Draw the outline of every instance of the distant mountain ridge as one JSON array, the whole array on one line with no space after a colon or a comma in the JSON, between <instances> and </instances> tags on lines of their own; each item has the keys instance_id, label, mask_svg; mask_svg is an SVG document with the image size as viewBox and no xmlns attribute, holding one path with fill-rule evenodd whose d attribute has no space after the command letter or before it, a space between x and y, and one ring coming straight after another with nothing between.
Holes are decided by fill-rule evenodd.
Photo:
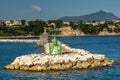
<instances>
[{"instance_id":1,"label":"distant mountain ridge","mask_svg":"<svg viewBox=\"0 0 120 80\"><path fill-rule=\"evenodd\" d=\"M120 18L116 16L112 13L107 12L100 10L100 11L86 15L80 16L68 16L60 18L60 20L67 22L68 21L72 21L77 22L81 20L86 22L87 21L95 21L93 20L98 21L105 21L116 20L120 19Z\"/></svg>"}]
</instances>

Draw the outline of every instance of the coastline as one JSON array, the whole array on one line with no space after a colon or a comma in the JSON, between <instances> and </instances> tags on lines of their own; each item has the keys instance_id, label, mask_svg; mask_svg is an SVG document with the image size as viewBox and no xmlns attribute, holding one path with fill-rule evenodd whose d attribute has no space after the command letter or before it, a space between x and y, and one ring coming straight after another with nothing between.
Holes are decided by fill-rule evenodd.
<instances>
[{"instance_id":1,"label":"coastline","mask_svg":"<svg viewBox=\"0 0 120 80\"><path fill-rule=\"evenodd\" d=\"M120 36L120 35L79 35L75 36L77 35L68 36L60 35L55 35L58 37L90 37L99 36L97 37L102 36ZM52 34L51 36L53 36Z\"/></svg>"},{"instance_id":2,"label":"coastline","mask_svg":"<svg viewBox=\"0 0 120 80\"><path fill-rule=\"evenodd\" d=\"M39 36L0 36L0 39L8 39L9 38L10 39L15 38L19 39L20 38L39 38Z\"/></svg>"},{"instance_id":3,"label":"coastline","mask_svg":"<svg viewBox=\"0 0 120 80\"><path fill-rule=\"evenodd\" d=\"M0 36L0 39L13 39L18 38L16 39L27 38L39 38L41 36ZM120 35L76 35L78 36L74 35L67 36L65 35L56 35L56 37L90 37L99 36L97 37L102 36L120 36ZM50 37L51 37L55 35L50 35Z\"/></svg>"}]
</instances>

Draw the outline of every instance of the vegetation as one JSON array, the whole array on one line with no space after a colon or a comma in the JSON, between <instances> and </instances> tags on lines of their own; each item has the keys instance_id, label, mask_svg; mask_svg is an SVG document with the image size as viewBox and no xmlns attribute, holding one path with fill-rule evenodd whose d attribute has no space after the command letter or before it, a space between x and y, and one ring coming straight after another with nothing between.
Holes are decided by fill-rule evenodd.
<instances>
[{"instance_id":1,"label":"vegetation","mask_svg":"<svg viewBox=\"0 0 120 80\"><path fill-rule=\"evenodd\" d=\"M0 26L0 36L8 36L15 35L13 36L26 35L38 35L42 34L44 30L44 26L46 26L46 23L44 21L40 20L36 19L38 20L33 21L29 21L28 24L30 25L25 25L25 20L20 21L22 22L22 25L13 27L8 27L4 25L2 26Z\"/></svg>"},{"instance_id":2,"label":"vegetation","mask_svg":"<svg viewBox=\"0 0 120 80\"><path fill-rule=\"evenodd\" d=\"M72 27L72 29L76 30L78 28L78 24L74 22L71 21L69 22L71 27Z\"/></svg>"},{"instance_id":3,"label":"vegetation","mask_svg":"<svg viewBox=\"0 0 120 80\"><path fill-rule=\"evenodd\" d=\"M57 30L61 27L66 25L62 23L64 22L60 20L49 20L47 23L44 21L36 19L37 20L32 21L28 21L28 24L26 24L26 20L21 20L21 25L15 25L10 27L6 26L7 25L3 22L1 22L0 27L0 36L13 36L28 35L39 35L43 33L44 29L44 27L50 26L49 27L51 31L47 31L51 34L52 34L54 33L59 34L59 30ZM70 27L74 30L78 30L84 32L86 34L90 35L94 35L98 34L103 31L105 30L110 33L115 32L115 33L119 33L120 31L120 22L116 23L115 23L111 21L106 22L102 24L92 25L94 24L87 24L84 22L83 21L75 22L70 21L69 24L69 25L67 23L67 27L68 26L72 26ZM110 25L112 26L116 26L113 28L109 27ZM14 21L12 20L9 21L12 23L14 23ZM95 23L95 21L91 22L94 23ZM53 26L52 22L53 23L55 24ZM52 25L48 25L48 24L52 24ZM53 33L50 33L51 32Z\"/></svg>"},{"instance_id":4,"label":"vegetation","mask_svg":"<svg viewBox=\"0 0 120 80\"><path fill-rule=\"evenodd\" d=\"M113 29L112 31L112 28L108 28L107 31L110 33L112 33Z\"/></svg>"},{"instance_id":5,"label":"vegetation","mask_svg":"<svg viewBox=\"0 0 120 80\"><path fill-rule=\"evenodd\" d=\"M118 33L119 31L120 33L120 27L115 27L114 30L114 32Z\"/></svg>"},{"instance_id":6,"label":"vegetation","mask_svg":"<svg viewBox=\"0 0 120 80\"><path fill-rule=\"evenodd\" d=\"M95 26L91 24L86 24L81 21L77 22L79 23L70 22L70 26L75 30L78 29L82 31L86 34L90 34L91 35L95 34L99 34L99 32L105 30L103 29L108 28L107 23L96 25Z\"/></svg>"},{"instance_id":7,"label":"vegetation","mask_svg":"<svg viewBox=\"0 0 120 80\"><path fill-rule=\"evenodd\" d=\"M56 28L60 28L63 24L63 21L61 20L50 20L49 19L48 24L54 23L56 24L52 26L55 26Z\"/></svg>"}]
</instances>

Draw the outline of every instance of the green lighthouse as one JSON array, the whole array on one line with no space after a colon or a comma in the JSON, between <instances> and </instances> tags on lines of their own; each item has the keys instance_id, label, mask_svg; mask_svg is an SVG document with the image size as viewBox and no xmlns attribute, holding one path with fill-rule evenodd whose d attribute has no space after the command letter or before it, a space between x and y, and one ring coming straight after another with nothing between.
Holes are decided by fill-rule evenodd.
<instances>
[{"instance_id":1,"label":"green lighthouse","mask_svg":"<svg viewBox=\"0 0 120 80\"><path fill-rule=\"evenodd\" d=\"M60 54L58 55L62 54L62 49L61 45L58 44L56 36L54 34L54 37L52 43L49 47L49 54Z\"/></svg>"}]
</instances>

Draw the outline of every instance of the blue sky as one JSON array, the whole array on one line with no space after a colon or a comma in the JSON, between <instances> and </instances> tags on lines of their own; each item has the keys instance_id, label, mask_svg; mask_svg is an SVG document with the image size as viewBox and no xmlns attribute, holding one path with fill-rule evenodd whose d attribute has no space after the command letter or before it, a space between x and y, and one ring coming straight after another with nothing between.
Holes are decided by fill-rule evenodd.
<instances>
[{"instance_id":1,"label":"blue sky","mask_svg":"<svg viewBox=\"0 0 120 80\"><path fill-rule=\"evenodd\" d=\"M23 19L28 20L43 19L41 20L57 19L64 16L79 16L92 13L101 10L108 12L112 12L113 13L117 16L120 17L120 0L0 0L0 19L3 20L12 20L14 19L19 20Z\"/></svg>"}]
</instances>

